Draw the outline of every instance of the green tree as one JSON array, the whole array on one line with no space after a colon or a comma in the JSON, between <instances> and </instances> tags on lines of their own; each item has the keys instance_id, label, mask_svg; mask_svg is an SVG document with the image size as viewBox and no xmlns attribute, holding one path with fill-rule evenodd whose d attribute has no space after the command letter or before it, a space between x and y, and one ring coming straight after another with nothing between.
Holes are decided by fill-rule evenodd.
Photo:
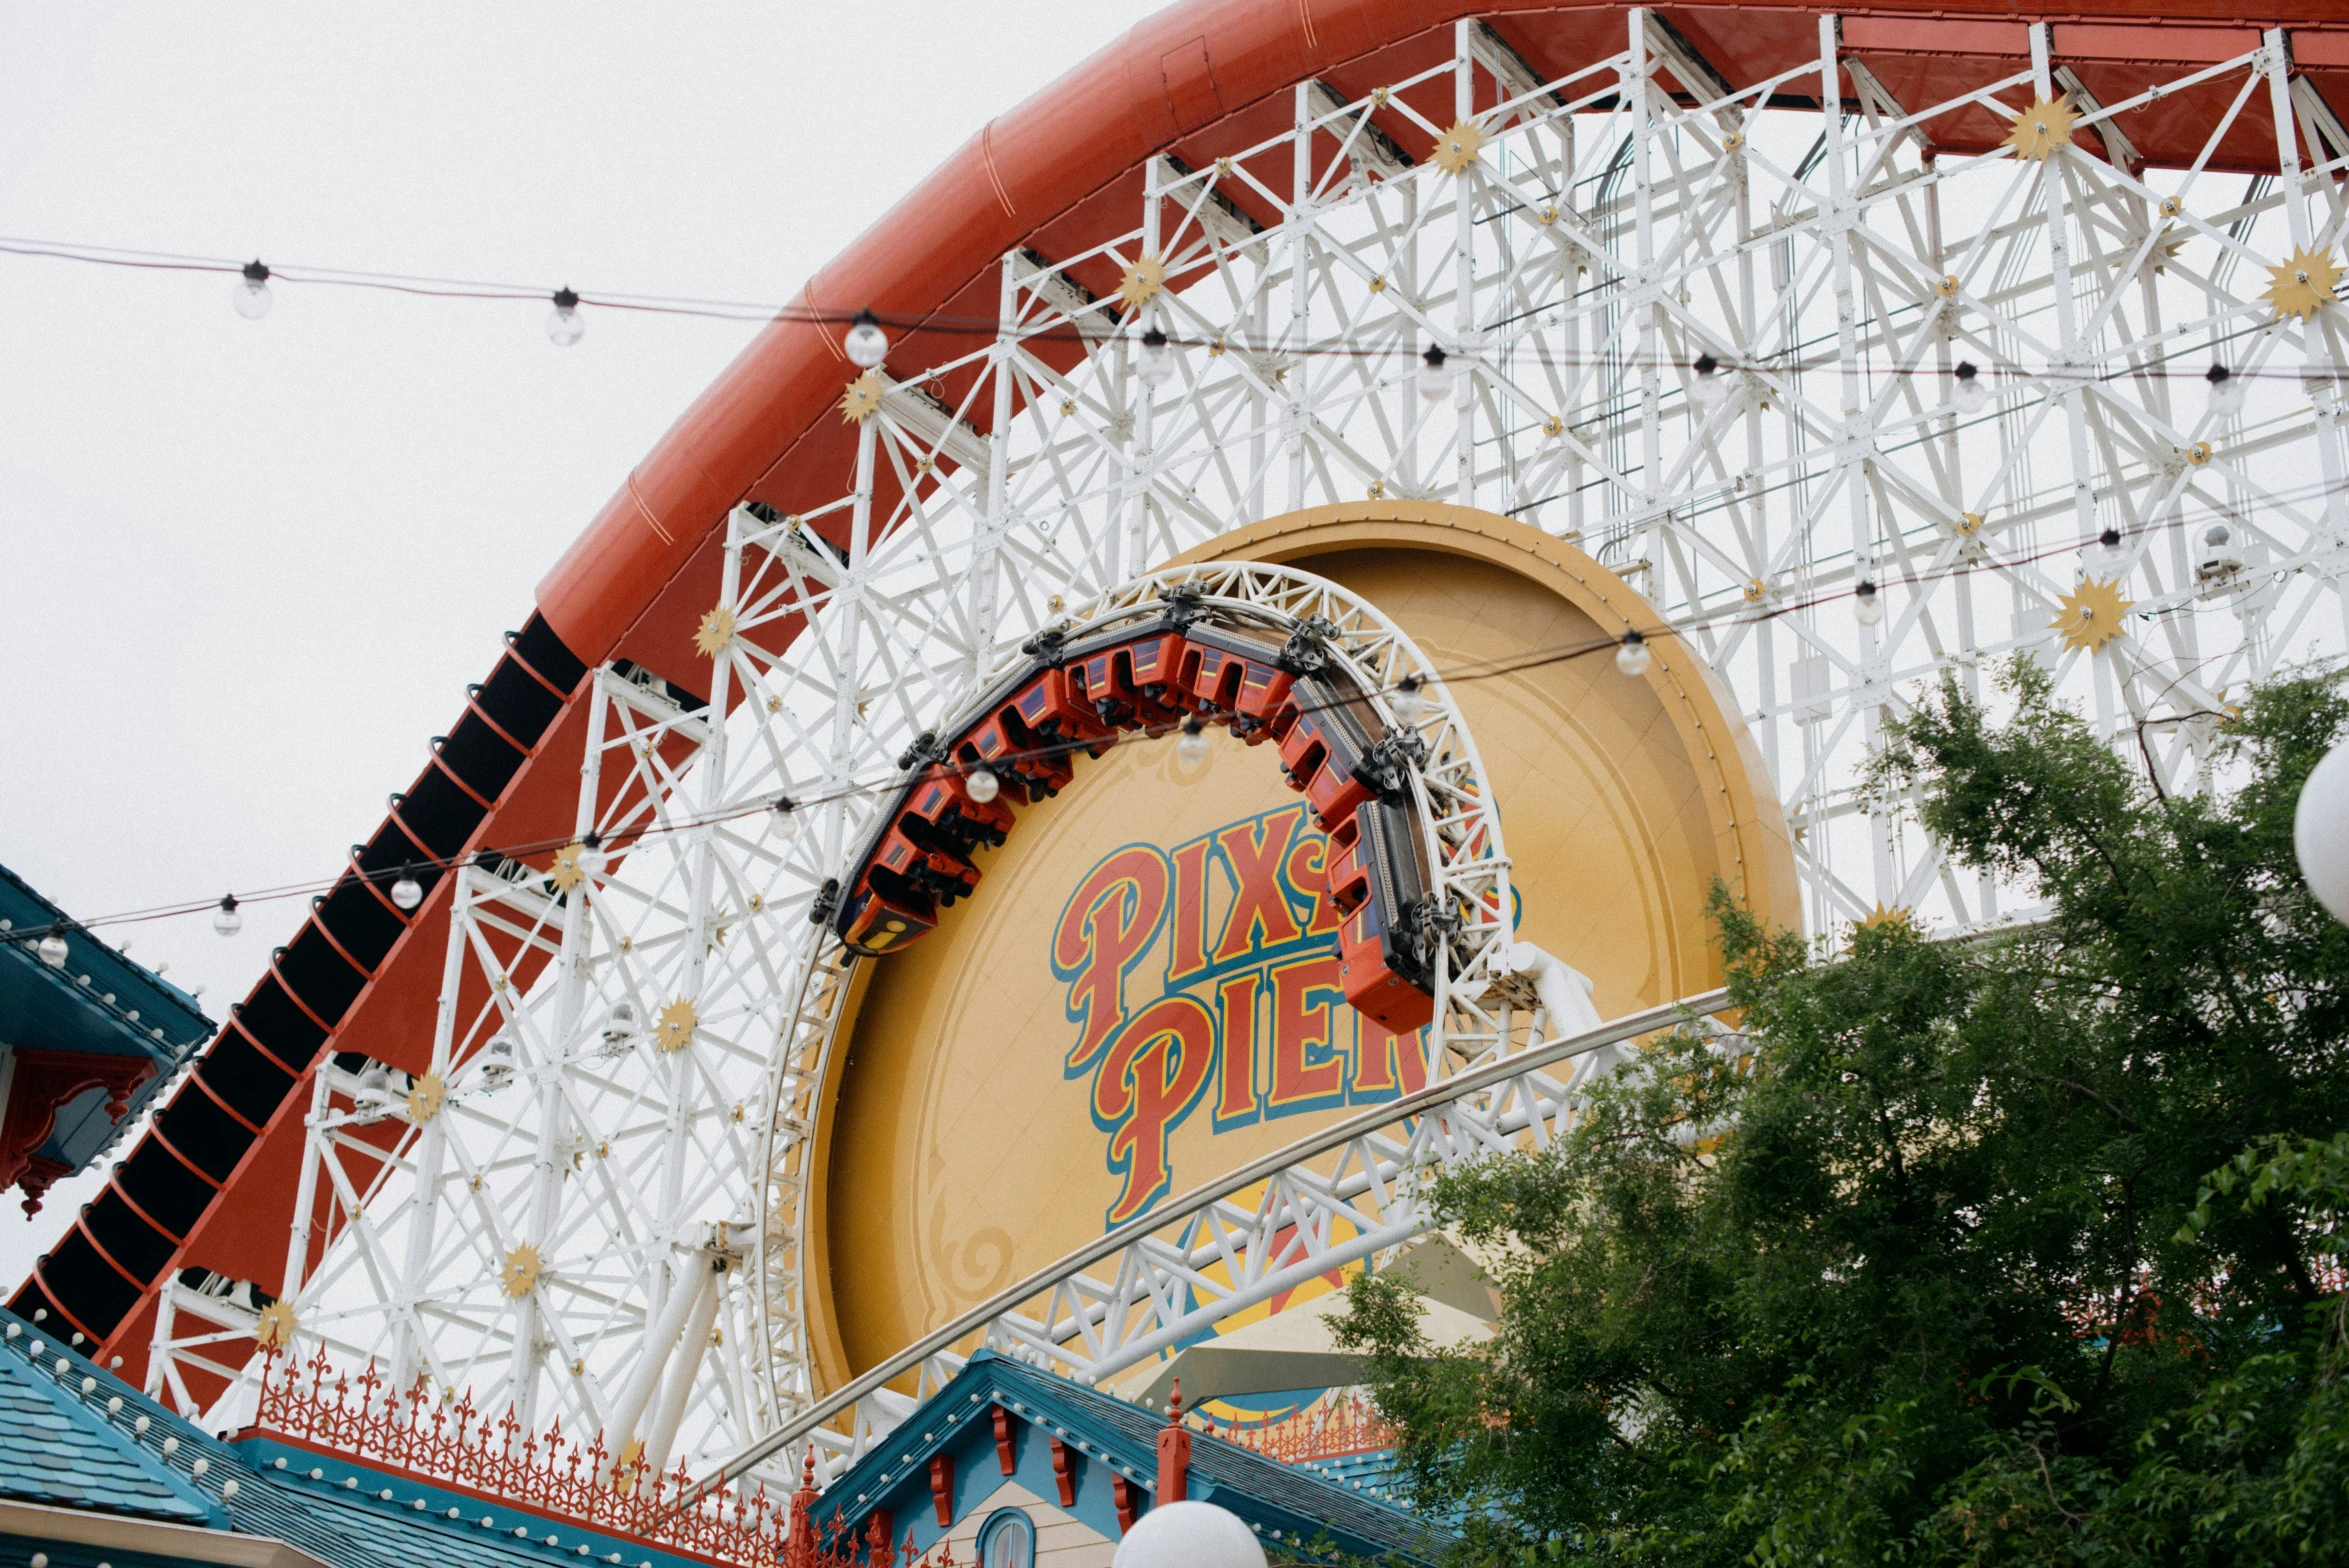
<instances>
[{"instance_id":1,"label":"green tree","mask_svg":"<svg viewBox=\"0 0 2349 1568\"><path fill-rule=\"evenodd\" d=\"M1421 1507L1459 1513L1471 1558L1567 1557L1676 1564L2349 1562L2349 1435L2339 1223L2349 1181L2349 935L2308 896L2292 861L2291 820L2301 781L2349 720L2349 704L2323 679L2272 682L2224 723L2216 787L2167 799L2052 695L2044 673L2021 660L2001 675L2000 717L1950 685L1892 730L1872 785L1919 816L1962 866L1991 872L2044 906L2038 923L1971 942L1935 943L1898 918L1861 927L1833 958L1760 924L1717 889L1713 910L1742 1034L1687 1030L1655 1044L1594 1090L1592 1113L1547 1152L1496 1159L1442 1178L1436 1198L1447 1222L1489 1254L1505 1308L1489 1346L1436 1353L1421 1338L1413 1296L1376 1275L1357 1281L1340 1334L1368 1356L1379 1404L1402 1431L1401 1480Z\"/></svg>"}]
</instances>

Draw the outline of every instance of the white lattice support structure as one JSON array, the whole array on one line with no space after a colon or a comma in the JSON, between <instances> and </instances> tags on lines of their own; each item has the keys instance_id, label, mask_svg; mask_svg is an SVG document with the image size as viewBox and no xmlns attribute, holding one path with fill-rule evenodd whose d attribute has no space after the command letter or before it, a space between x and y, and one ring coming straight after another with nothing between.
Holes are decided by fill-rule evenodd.
<instances>
[{"instance_id":1,"label":"white lattice support structure","mask_svg":"<svg viewBox=\"0 0 2349 1568\"><path fill-rule=\"evenodd\" d=\"M671 1297L698 1262L731 1261L690 1384L677 1386L677 1452L699 1469L832 1412L843 1452L904 1404L878 1384L842 1406L810 1376L804 1246L813 1116L850 969L810 916L911 747L1052 623L1116 610L1158 566L1269 512L1378 498L1475 504L1575 543L1627 578L1732 692L1776 779L1816 936L1882 905L1961 931L2013 914L2014 891L1953 873L1936 846L1859 788L1858 769L1924 685L2024 650L2168 789L2196 787L2217 717L2253 678L2342 649L2349 632L2349 517L2340 414L2341 310L2326 297L2281 314L2262 281L2295 251L2330 256L2349 224L2349 134L2307 80L2289 75L2285 34L2112 104L2090 101L2034 155L1931 156L1937 126L1976 113L2030 129L2068 71L2043 27L2017 70L1941 104L1901 104L1821 17L1815 54L1763 80L1731 81L1652 12L1633 11L1618 52L1544 82L1481 22L1457 27L1448 59L1359 97L1307 81L1281 133L1195 170L1153 160L1127 231L1074 256L1003 255L991 339L907 382L875 370L842 389L858 438L850 488L796 517L744 506L728 520L726 583L704 626L706 708L618 666L598 673L577 834L599 833L611 865L553 891L543 870L468 869L433 1051L449 1097L436 1118L355 1126L340 1078L315 1107L296 1334L598 1427L644 1420L689 1321ZM1129 1264L1104 1252L988 1318L985 1331L1063 1367L1103 1376L1293 1266L1317 1265L1413 1216L1387 1171L1417 1145L1362 1141L1155 1227ZM1490 1072L1502 1043L1528 1041L1529 996L1468 965L1449 972L1443 1072ZM2113 123L2153 102L2212 105L2199 156L2180 169L2143 168ZM184 1286L157 1321L163 1361L203 1357L240 1310ZM2244 185L2207 167L2249 106L2277 117L2275 166ZM2250 388L2239 411L2214 406L2202 374L2217 361ZM1430 345L1459 373L1434 399L1418 385ZM519 1298L500 1277L524 1245L542 1272ZM514 1086L486 1084L490 1040L511 1045ZM687 1008L682 1049L655 1048L661 1013ZM1555 1118L1530 1112L1492 1138L1539 1140ZM1173 340L1163 379L1138 340L1153 325ZM639 1034L602 1054L622 1001ZM1853 613L1864 581L1885 613L1865 625ZM900 1370L943 1373L942 1348ZM769 835L776 795L801 804Z\"/></svg>"}]
</instances>

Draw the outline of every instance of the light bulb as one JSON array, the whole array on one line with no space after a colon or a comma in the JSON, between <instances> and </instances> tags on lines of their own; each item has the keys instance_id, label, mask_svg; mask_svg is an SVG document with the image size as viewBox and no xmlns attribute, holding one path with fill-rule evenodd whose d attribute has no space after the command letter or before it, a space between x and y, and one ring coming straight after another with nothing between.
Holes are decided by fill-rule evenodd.
<instances>
[{"instance_id":1,"label":"light bulb","mask_svg":"<svg viewBox=\"0 0 2349 1568\"><path fill-rule=\"evenodd\" d=\"M63 968L68 956L68 944L62 935L52 932L41 939L35 949L42 962L52 968Z\"/></svg>"},{"instance_id":2,"label":"light bulb","mask_svg":"<svg viewBox=\"0 0 2349 1568\"><path fill-rule=\"evenodd\" d=\"M1860 625L1873 627L1881 623L1885 613L1883 598L1875 584L1871 580L1863 579L1855 587L1855 617Z\"/></svg>"},{"instance_id":3,"label":"light bulb","mask_svg":"<svg viewBox=\"0 0 2349 1568\"><path fill-rule=\"evenodd\" d=\"M234 895L225 895L220 902L212 919L213 929L222 937L233 937L241 931L243 919Z\"/></svg>"},{"instance_id":4,"label":"light bulb","mask_svg":"<svg viewBox=\"0 0 2349 1568\"><path fill-rule=\"evenodd\" d=\"M232 291L232 302L238 314L248 320L257 320L268 313L275 301L267 283L271 273L268 267L257 259L243 266L241 280Z\"/></svg>"},{"instance_id":5,"label":"light bulb","mask_svg":"<svg viewBox=\"0 0 2349 1568\"><path fill-rule=\"evenodd\" d=\"M637 1013L632 1001L624 998L615 1004L608 1017L602 1036L604 1055L613 1056L626 1054L631 1048L639 1029Z\"/></svg>"},{"instance_id":6,"label":"light bulb","mask_svg":"<svg viewBox=\"0 0 2349 1568\"><path fill-rule=\"evenodd\" d=\"M1166 334L1155 325L1143 332L1140 340L1141 348L1137 365L1137 373L1144 382L1154 387L1164 384L1174 373L1175 367L1173 354Z\"/></svg>"},{"instance_id":7,"label":"light bulb","mask_svg":"<svg viewBox=\"0 0 2349 1568\"><path fill-rule=\"evenodd\" d=\"M1421 396L1431 402L1438 402L1451 394L1455 383L1456 372L1449 364L1445 351L1438 345L1430 345L1423 356L1422 365L1416 376L1418 389Z\"/></svg>"},{"instance_id":8,"label":"light bulb","mask_svg":"<svg viewBox=\"0 0 2349 1568\"><path fill-rule=\"evenodd\" d=\"M556 346L566 347L576 344L584 334L585 324L579 310L580 296L566 285L554 292L552 298L553 308L545 323L546 334Z\"/></svg>"},{"instance_id":9,"label":"light bulb","mask_svg":"<svg viewBox=\"0 0 2349 1568\"><path fill-rule=\"evenodd\" d=\"M798 805L787 795L777 795L771 803L765 824L765 835L778 842L787 843L797 836L800 824L797 815Z\"/></svg>"},{"instance_id":10,"label":"light bulb","mask_svg":"<svg viewBox=\"0 0 2349 1568\"><path fill-rule=\"evenodd\" d=\"M600 877L608 867L610 857L602 850L600 834L591 829L581 838L581 848L576 861L577 866L584 875L591 877Z\"/></svg>"},{"instance_id":11,"label":"light bulb","mask_svg":"<svg viewBox=\"0 0 2349 1568\"><path fill-rule=\"evenodd\" d=\"M391 901L402 911L412 911L422 902L423 891L411 869L403 867L401 874L389 890Z\"/></svg>"},{"instance_id":12,"label":"light bulb","mask_svg":"<svg viewBox=\"0 0 2349 1568\"><path fill-rule=\"evenodd\" d=\"M2349 744L2337 745L2316 763L2304 782L2294 817L2294 847L2303 877L2316 899L2337 919L2349 924Z\"/></svg>"},{"instance_id":13,"label":"light bulb","mask_svg":"<svg viewBox=\"0 0 2349 1568\"><path fill-rule=\"evenodd\" d=\"M1730 377L1722 372L1719 362L1708 353L1701 354L1693 363L1694 376L1689 385L1689 393L1693 404L1700 409L1709 410L1718 406L1730 390Z\"/></svg>"},{"instance_id":14,"label":"light bulb","mask_svg":"<svg viewBox=\"0 0 2349 1568\"><path fill-rule=\"evenodd\" d=\"M1961 361L1954 369L1955 383L1951 399L1960 412L1973 413L1985 408L1990 399L1990 388L1976 366L1969 361Z\"/></svg>"},{"instance_id":15,"label":"light bulb","mask_svg":"<svg viewBox=\"0 0 2349 1568\"><path fill-rule=\"evenodd\" d=\"M1644 676L1652 662L1652 652L1641 633L1636 630L1628 630L1621 639L1615 661L1620 674L1635 678Z\"/></svg>"},{"instance_id":16,"label":"light bulb","mask_svg":"<svg viewBox=\"0 0 2349 1568\"><path fill-rule=\"evenodd\" d=\"M388 1071L381 1063L371 1063L360 1076L353 1094L354 1122L368 1126L381 1120L392 1099L391 1083Z\"/></svg>"},{"instance_id":17,"label":"light bulb","mask_svg":"<svg viewBox=\"0 0 2349 1568\"><path fill-rule=\"evenodd\" d=\"M869 369L882 365L888 352L889 340L869 309L858 312L851 329L844 335L843 346L848 358L859 367Z\"/></svg>"},{"instance_id":18,"label":"light bulb","mask_svg":"<svg viewBox=\"0 0 2349 1568\"><path fill-rule=\"evenodd\" d=\"M484 1049L480 1076L483 1087L494 1093L505 1087L514 1077L517 1052L513 1041L508 1035L501 1033L492 1038Z\"/></svg>"},{"instance_id":19,"label":"light bulb","mask_svg":"<svg viewBox=\"0 0 2349 1568\"><path fill-rule=\"evenodd\" d=\"M965 779L965 790L972 800L981 804L992 802L1000 793L1000 780L994 772L985 768L979 768L968 773Z\"/></svg>"},{"instance_id":20,"label":"light bulb","mask_svg":"<svg viewBox=\"0 0 2349 1568\"><path fill-rule=\"evenodd\" d=\"M2209 404L2212 413L2223 418L2231 417L2239 413L2245 404L2247 388L2242 378L2235 375L2223 365L2213 364L2206 373Z\"/></svg>"},{"instance_id":21,"label":"light bulb","mask_svg":"<svg viewBox=\"0 0 2349 1568\"><path fill-rule=\"evenodd\" d=\"M1427 715L1430 705L1417 675L1406 675L1398 683L1389 700L1389 705L1396 722L1407 727L1415 726Z\"/></svg>"},{"instance_id":22,"label":"light bulb","mask_svg":"<svg viewBox=\"0 0 2349 1568\"><path fill-rule=\"evenodd\" d=\"M1194 714L1185 719L1175 750L1178 763L1186 769L1198 769L1209 761L1210 747L1202 721Z\"/></svg>"}]
</instances>

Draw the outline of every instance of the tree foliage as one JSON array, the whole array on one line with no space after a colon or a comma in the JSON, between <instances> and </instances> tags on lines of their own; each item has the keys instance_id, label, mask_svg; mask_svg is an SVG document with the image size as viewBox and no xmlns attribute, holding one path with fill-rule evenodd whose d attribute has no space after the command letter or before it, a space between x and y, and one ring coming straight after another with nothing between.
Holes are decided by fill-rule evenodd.
<instances>
[{"instance_id":1,"label":"tree foliage","mask_svg":"<svg viewBox=\"0 0 2349 1568\"><path fill-rule=\"evenodd\" d=\"M1403 1432L1402 1481L1419 1505L1467 1519L1467 1554L1676 1564L2349 1562L2349 1405L2340 1229L2349 1189L2349 936L2308 895L2293 864L2290 822L2302 779L2349 720L2349 705L2319 679L2271 683L2223 726L2222 787L2165 799L2020 661L2002 675L2001 717L1950 685L1893 729L1872 784L1950 845L1953 859L2041 902L2044 920L1992 938L1937 944L1900 919L1860 927L1832 958L1761 924L1716 889L1714 914L1742 1034L1684 1030L1596 1087L1591 1114L1547 1152L1497 1159L1442 1178L1436 1192L1445 1221L1490 1256L1505 1308L1489 1345L1435 1353L1421 1339L1414 1296L1376 1275L1356 1282L1341 1335L1368 1355L1379 1404Z\"/></svg>"}]
</instances>

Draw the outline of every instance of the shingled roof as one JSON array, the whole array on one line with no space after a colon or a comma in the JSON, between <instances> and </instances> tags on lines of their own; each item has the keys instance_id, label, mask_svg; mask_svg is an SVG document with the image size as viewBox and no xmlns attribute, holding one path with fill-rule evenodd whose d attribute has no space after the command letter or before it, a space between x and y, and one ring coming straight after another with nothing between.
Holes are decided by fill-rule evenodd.
<instances>
[{"instance_id":1,"label":"shingled roof","mask_svg":"<svg viewBox=\"0 0 2349 1568\"><path fill-rule=\"evenodd\" d=\"M689 1568L706 1568L700 1561L314 1453L266 1441L224 1441L165 1409L65 1344L46 1325L0 1312L0 1500L109 1514L286 1543L332 1568Z\"/></svg>"}]
</instances>

